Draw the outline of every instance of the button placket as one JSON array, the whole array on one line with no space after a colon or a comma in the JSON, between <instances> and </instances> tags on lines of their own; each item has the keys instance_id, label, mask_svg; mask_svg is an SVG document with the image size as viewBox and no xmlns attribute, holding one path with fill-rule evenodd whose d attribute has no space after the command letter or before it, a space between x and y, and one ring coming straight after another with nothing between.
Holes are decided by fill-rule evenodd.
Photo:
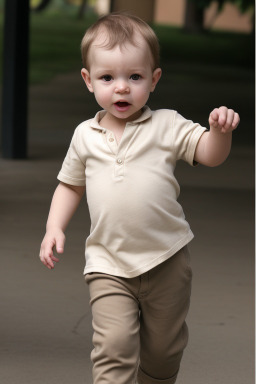
<instances>
[{"instance_id":1,"label":"button placket","mask_svg":"<svg viewBox=\"0 0 256 384\"><path fill-rule=\"evenodd\" d=\"M124 174L124 162L122 158L119 153L117 156L115 161L114 172L115 177L122 177Z\"/></svg>"},{"instance_id":2,"label":"button placket","mask_svg":"<svg viewBox=\"0 0 256 384\"><path fill-rule=\"evenodd\" d=\"M114 135L111 131L106 131L105 140L106 143L108 147L114 155L117 155L117 151L118 149L116 141Z\"/></svg>"},{"instance_id":3,"label":"button placket","mask_svg":"<svg viewBox=\"0 0 256 384\"><path fill-rule=\"evenodd\" d=\"M136 124L132 123L126 123L126 128L123 134L122 139L119 144L120 145L116 147L116 155L114 169L114 176L117 178L121 179L124 177L125 167L125 160L127 151L129 147L129 144L138 126Z\"/></svg>"},{"instance_id":4,"label":"button placket","mask_svg":"<svg viewBox=\"0 0 256 384\"><path fill-rule=\"evenodd\" d=\"M118 153L117 152L117 145L116 140L113 133L112 132L108 132L107 136L106 138L108 147L109 147L114 154Z\"/></svg>"}]
</instances>

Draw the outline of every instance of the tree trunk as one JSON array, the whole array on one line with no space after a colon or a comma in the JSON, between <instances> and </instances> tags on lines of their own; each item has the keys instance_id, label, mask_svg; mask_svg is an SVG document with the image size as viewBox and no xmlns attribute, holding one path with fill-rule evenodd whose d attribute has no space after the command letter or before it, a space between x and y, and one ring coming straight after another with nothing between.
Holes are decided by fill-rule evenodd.
<instances>
[{"instance_id":1,"label":"tree trunk","mask_svg":"<svg viewBox=\"0 0 256 384\"><path fill-rule=\"evenodd\" d=\"M114 0L110 0L110 13L113 12L114 12L114 11L115 3L114 5L115 1Z\"/></svg>"},{"instance_id":2,"label":"tree trunk","mask_svg":"<svg viewBox=\"0 0 256 384\"><path fill-rule=\"evenodd\" d=\"M78 15L78 19L83 19L84 15L86 10L87 0L82 0L81 4L79 8Z\"/></svg>"},{"instance_id":3,"label":"tree trunk","mask_svg":"<svg viewBox=\"0 0 256 384\"><path fill-rule=\"evenodd\" d=\"M199 6L197 2L192 0L186 0L185 17L185 23L184 27L185 31L190 32L194 32L199 33L203 31L204 29L204 8L200 6Z\"/></svg>"}]
</instances>

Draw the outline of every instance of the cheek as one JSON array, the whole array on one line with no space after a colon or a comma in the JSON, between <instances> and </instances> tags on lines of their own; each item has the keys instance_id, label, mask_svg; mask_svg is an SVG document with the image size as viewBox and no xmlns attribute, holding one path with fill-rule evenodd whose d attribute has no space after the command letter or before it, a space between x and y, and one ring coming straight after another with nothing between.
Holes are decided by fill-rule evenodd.
<instances>
[{"instance_id":1,"label":"cheek","mask_svg":"<svg viewBox=\"0 0 256 384\"><path fill-rule=\"evenodd\" d=\"M94 91L95 96L96 100L97 101L99 105L104 105L108 103L110 99L110 93L108 89L100 87L101 88L96 88Z\"/></svg>"},{"instance_id":2,"label":"cheek","mask_svg":"<svg viewBox=\"0 0 256 384\"><path fill-rule=\"evenodd\" d=\"M150 89L149 88L145 86L145 87L140 88L136 89L135 94L135 96L138 101L142 101L142 102L148 99L150 93Z\"/></svg>"}]
</instances>

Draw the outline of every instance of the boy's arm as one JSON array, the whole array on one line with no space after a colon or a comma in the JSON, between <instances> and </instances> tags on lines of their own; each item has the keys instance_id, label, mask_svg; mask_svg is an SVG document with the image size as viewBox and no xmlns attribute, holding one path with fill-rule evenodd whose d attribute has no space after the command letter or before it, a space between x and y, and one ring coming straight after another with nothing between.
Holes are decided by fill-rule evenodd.
<instances>
[{"instance_id":1,"label":"boy's arm","mask_svg":"<svg viewBox=\"0 0 256 384\"><path fill-rule=\"evenodd\" d=\"M77 208L85 191L85 187L68 185L61 182L56 189L54 193L48 218L46 228L46 233L42 242L39 255L40 259L45 266L50 269L54 268L54 262L58 262L60 260L54 256L53 251L55 246L57 253L63 253L64 249L65 237L64 232L69 222Z\"/></svg>"},{"instance_id":2,"label":"boy's arm","mask_svg":"<svg viewBox=\"0 0 256 384\"><path fill-rule=\"evenodd\" d=\"M221 107L213 110L209 116L209 120L210 130L202 135L198 143L195 153L194 160L199 163L208 166L212 167L217 166L224 162L228 156L231 148L232 136L232 131L237 128L240 120L239 115L231 109L225 107Z\"/></svg>"}]
</instances>

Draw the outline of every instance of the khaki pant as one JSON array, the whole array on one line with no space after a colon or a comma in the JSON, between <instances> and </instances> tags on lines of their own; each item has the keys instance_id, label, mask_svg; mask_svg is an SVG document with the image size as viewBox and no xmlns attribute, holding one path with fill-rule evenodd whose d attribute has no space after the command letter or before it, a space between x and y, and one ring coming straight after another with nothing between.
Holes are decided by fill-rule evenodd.
<instances>
[{"instance_id":1,"label":"khaki pant","mask_svg":"<svg viewBox=\"0 0 256 384\"><path fill-rule=\"evenodd\" d=\"M94 349L91 355L93 366L93 384L134 384L137 379L139 384L157 384L164 383L173 384L176 380L183 352L188 340L188 332L185 320L189 308L192 274L187 247L185 247L166 261L143 275L129 279L98 273L87 274L85 279L89 286L93 319L93 326L94 332L93 339Z\"/></svg>"}]
</instances>

